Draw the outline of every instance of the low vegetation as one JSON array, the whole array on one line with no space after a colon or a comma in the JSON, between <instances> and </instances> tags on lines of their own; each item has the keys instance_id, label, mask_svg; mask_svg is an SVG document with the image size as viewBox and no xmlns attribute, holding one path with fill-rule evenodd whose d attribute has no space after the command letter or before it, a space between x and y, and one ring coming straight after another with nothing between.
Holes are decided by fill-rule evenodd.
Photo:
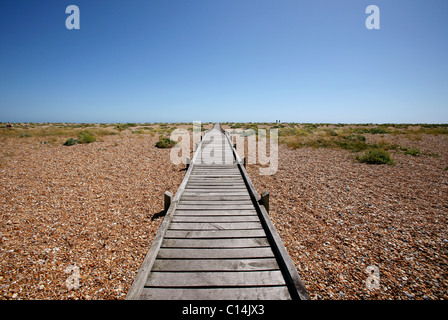
<instances>
[{"instance_id":1,"label":"low vegetation","mask_svg":"<svg viewBox=\"0 0 448 320\"><path fill-rule=\"evenodd\" d=\"M222 123L225 127L243 131L243 137L259 133L259 129L266 129L269 137L269 129L278 129L279 142L293 148L330 148L347 150L355 153L358 160L367 163L391 162L384 160L367 160L384 154L385 151L389 156L399 153L415 157L423 156L440 157L438 153L424 152L411 143L421 141L425 135L448 135L448 124L375 124L369 123L365 124L295 123L263 122L255 123L228 122ZM26 139L36 137L42 138L39 142L54 144L60 144L65 140L64 145L70 145L86 143L90 143L103 136L112 135L132 135L139 136L143 135L160 136L159 141L155 144L159 148L170 148L177 143L168 138L174 129L182 126L191 132L193 127L191 123L131 123L101 123L97 124L81 123L15 123L11 125L4 123L0 123L0 137L14 137ZM387 138L404 135L412 145L402 146L396 143L391 143L392 139ZM210 123L202 123L202 130L209 128Z\"/></svg>"},{"instance_id":2,"label":"low vegetation","mask_svg":"<svg viewBox=\"0 0 448 320\"><path fill-rule=\"evenodd\" d=\"M68 138L63 145L67 146L71 146L77 144L78 142L78 140L77 139L69 138Z\"/></svg>"},{"instance_id":3,"label":"low vegetation","mask_svg":"<svg viewBox=\"0 0 448 320\"><path fill-rule=\"evenodd\" d=\"M166 137L160 135L159 140L155 145L158 148L170 148L177 144L178 143Z\"/></svg>"},{"instance_id":4,"label":"low vegetation","mask_svg":"<svg viewBox=\"0 0 448 320\"><path fill-rule=\"evenodd\" d=\"M394 164L394 162L388 152L382 149L369 149L366 151L361 155L357 155L357 160L362 163L371 164Z\"/></svg>"},{"instance_id":5,"label":"low vegetation","mask_svg":"<svg viewBox=\"0 0 448 320\"><path fill-rule=\"evenodd\" d=\"M414 156L420 156L421 152L419 149L415 148L402 148L406 150L404 150L404 154Z\"/></svg>"},{"instance_id":6,"label":"low vegetation","mask_svg":"<svg viewBox=\"0 0 448 320\"><path fill-rule=\"evenodd\" d=\"M279 142L284 144L294 149L306 147L311 148L329 148L349 150L357 154L357 159L364 163L375 164L393 163L390 152L399 153L416 157L423 156L440 157L438 153L424 152L415 147L405 147L395 143L391 143L394 139L387 138L403 135L410 141L421 141L424 135L448 135L448 124L374 124L370 123L364 124L359 124L299 123L225 123L229 128L244 130L251 129L258 130L258 128L271 129L278 129ZM269 135L269 129L266 133Z\"/></svg>"},{"instance_id":7,"label":"low vegetation","mask_svg":"<svg viewBox=\"0 0 448 320\"><path fill-rule=\"evenodd\" d=\"M64 145L67 146L71 146L79 143L80 144L85 144L93 142L97 140L97 139L93 134L88 131L82 131L77 134L78 139L69 138L65 141Z\"/></svg>"},{"instance_id":8,"label":"low vegetation","mask_svg":"<svg viewBox=\"0 0 448 320\"><path fill-rule=\"evenodd\" d=\"M78 143L84 144L85 143L90 143L96 141L97 138L91 133L87 131L82 131L78 133Z\"/></svg>"}]
</instances>

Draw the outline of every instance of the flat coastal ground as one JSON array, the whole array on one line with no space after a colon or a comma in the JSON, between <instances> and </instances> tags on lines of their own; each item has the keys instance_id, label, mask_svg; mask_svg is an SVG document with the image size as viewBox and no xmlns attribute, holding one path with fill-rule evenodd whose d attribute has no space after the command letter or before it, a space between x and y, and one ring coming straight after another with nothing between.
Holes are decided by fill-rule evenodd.
<instances>
[{"instance_id":1,"label":"flat coastal ground","mask_svg":"<svg viewBox=\"0 0 448 320\"><path fill-rule=\"evenodd\" d=\"M73 128L68 133L52 131L50 136L42 126L24 128L15 125L14 129L1 128L0 143L0 299L124 299L162 221L163 194L166 190L175 193L185 174L184 165L173 165L170 160L170 149L155 148L160 134L167 135L174 125L153 125L142 126L91 128ZM259 175L260 164L248 165L248 172L258 192L270 191L270 215L312 299L448 299L448 228L448 134L417 132L412 134L363 134L367 143L385 142L401 147L388 150L395 163L391 165L376 165L361 163L356 160L357 152L339 148L302 145L296 148L282 143L279 147L279 169L274 175L266 176ZM68 137L76 138L76 132L83 129L90 130L98 137L95 142L70 146L62 145ZM369 275L365 269L374 265L379 272L379 288L370 291L366 285ZM417 150L420 154L414 155L403 150Z\"/></svg>"}]
</instances>

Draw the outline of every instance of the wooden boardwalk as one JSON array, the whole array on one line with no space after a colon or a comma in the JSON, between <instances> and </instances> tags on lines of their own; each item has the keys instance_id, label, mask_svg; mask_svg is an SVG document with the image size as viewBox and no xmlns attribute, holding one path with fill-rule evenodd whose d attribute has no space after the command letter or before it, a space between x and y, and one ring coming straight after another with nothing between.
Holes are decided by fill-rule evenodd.
<instances>
[{"instance_id":1,"label":"wooden boardwalk","mask_svg":"<svg viewBox=\"0 0 448 320\"><path fill-rule=\"evenodd\" d=\"M259 204L260 198L256 192L238 155L233 147L229 136L221 131L219 124L206 133L196 151L182 183L172 202L147 255L125 299L194 300L282 299L309 299L308 293L301 282L296 270L267 214L264 206Z\"/></svg>"}]
</instances>

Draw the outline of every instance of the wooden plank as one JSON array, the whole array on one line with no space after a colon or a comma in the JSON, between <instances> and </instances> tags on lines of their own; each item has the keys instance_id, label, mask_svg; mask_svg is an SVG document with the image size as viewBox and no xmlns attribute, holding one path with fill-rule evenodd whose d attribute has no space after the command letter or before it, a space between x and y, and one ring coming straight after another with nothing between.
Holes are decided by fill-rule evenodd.
<instances>
[{"instance_id":1,"label":"wooden plank","mask_svg":"<svg viewBox=\"0 0 448 320\"><path fill-rule=\"evenodd\" d=\"M192 197L193 196L187 196L183 195L181 198L181 200L226 200L250 200L250 196L249 195L239 196L206 196L208 195Z\"/></svg>"},{"instance_id":2,"label":"wooden plank","mask_svg":"<svg viewBox=\"0 0 448 320\"><path fill-rule=\"evenodd\" d=\"M189 180L189 181L194 183L196 182L207 183L211 182L214 183L218 182L219 183L226 183L224 182L233 183L241 183L241 179L240 177L236 178L221 178L203 177L195 177Z\"/></svg>"},{"instance_id":3,"label":"wooden plank","mask_svg":"<svg viewBox=\"0 0 448 320\"><path fill-rule=\"evenodd\" d=\"M195 167L193 171L193 173L199 172L214 173L234 173L239 174L239 171L237 167L233 167L227 167L219 169L217 168L213 168L205 167L199 168Z\"/></svg>"},{"instance_id":4,"label":"wooden plank","mask_svg":"<svg viewBox=\"0 0 448 320\"><path fill-rule=\"evenodd\" d=\"M165 239L176 238L193 239L208 238L219 238L223 239L228 238L246 238L263 237L267 237L263 229L252 229L250 230L167 230L165 235Z\"/></svg>"},{"instance_id":5,"label":"wooden plank","mask_svg":"<svg viewBox=\"0 0 448 320\"><path fill-rule=\"evenodd\" d=\"M153 272L149 275L145 285L147 287L220 287L253 286L273 286L286 285L280 270L275 270L273 271L225 272Z\"/></svg>"},{"instance_id":6,"label":"wooden plank","mask_svg":"<svg viewBox=\"0 0 448 320\"><path fill-rule=\"evenodd\" d=\"M211 289L201 288L144 288L141 298L148 300L158 300L162 299L167 300L291 300L286 286L269 287L250 287L228 288L215 288Z\"/></svg>"},{"instance_id":7,"label":"wooden plank","mask_svg":"<svg viewBox=\"0 0 448 320\"><path fill-rule=\"evenodd\" d=\"M236 190L232 189L226 190L215 190L209 189L211 190L199 189L201 190L193 189L188 189L182 194L184 195L197 196L203 197L204 196L230 196L234 195L239 196L237 195L246 196L250 194L245 190Z\"/></svg>"},{"instance_id":8,"label":"wooden plank","mask_svg":"<svg viewBox=\"0 0 448 320\"><path fill-rule=\"evenodd\" d=\"M199 184L193 185L189 184L186 189L233 189L246 190L246 189L245 185L241 184Z\"/></svg>"},{"instance_id":9,"label":"wooden plank","mask_svg":"<svg viewBox=\"0 0 448 320\"><path fill-rule=\"evenodd\" d=\"M247 189L238 187L228 188L222 188L218 186L209 186L211 187L195 188L186 188L185 193L221 193L221 192L225 193L229 193L240 192L245 194L248 195Z\"/></svg>"},{"instance_id":10,"label":"wooden plank","mask_svg":"<svg viewBox=\"0 0 448 320\"><path fill-rule=\"evenodd\" d=\"M158 254L158 258L173 259L205 259L227 258L229 259L246 258L246 259L251 258L274 257L271 247L256 247L254 248L161 248Z\"/></svg>"},{"instance_id":11,"label":"wooden plank","mask_svg":"<svg viewBox=\"0 0 448 320\"><path fill-rule=\"evenodd\" d=\"M259 222L259 220L258 216L254 215L244 216L205 216L203 215L199 216L183 215L175 215L172 221L175 222Z\"/></svg>"},{"instance_id":12,"label":"wooden plank","mask_svg":"<svg viewBox=\"0 0 448 320\"><path fill-rule=\"evenodd\" d=\"M209 164L211 165L201 164L196 164L194 168L194 170L203 171L210 171L212 170L220 172L221 171L227 171L231 172L235 170L239 170L236 164L222 165L217 165Z\"/></svg>"},{"instance_id":13,"label":"wooden plank","mask_svg":"<svg viewBox=\"0 0 448 320\"><path fill-rule=\"evenodd\" d=\"M238 171L238 170L237 166L233 164L228 164L230 165L212 166L205 165L195 167L195 170L206 170L204 171L210 170L223 171L227 170L229 171L234 170Z\"/></svg>"},{"instance_id":14,"label":"wooden plank","mask_svg":"<svg viewBox=\"0 0 448 320\"><path fill-rule=\"evenodd\" d=\"M222 230L241 229L245 230L250 229L257 229L262 228L262 224L259 221L255 222L214 222L204 223L194 222L190 223L186 222L172 222L169 226L169 230Z\"/></svg>"},{"instance_id":15,"label":"wooden plank","mask_svg":"<svg viewBox=\"0 0 448 320\"><path fill-rule=\"evenodd\" d=\"M203 209L209 210L218 209L217 206L213 205L187 204L179 204L178 207L179 209L184 210L182 209L205 210ZM221 204L223 205L219 205L219 209L233 210L244 209L253 209L253 205L236 205L228 204L230 205Z\"/></svg>"},{"instance_id":16,"label":"wooden plank","mask_svg":"<svg viewBox=\"0 0 448 320\"><path fill-rule=\"evenodd\" d=\"M227 196L225 197L236 196L248 196L249 194L247 190L245 189L239 189L231 188L227 189L215 188L204 188L200 189L188 189L182 194L187 196L191 196L206 197L204 196L213 197L220 197Z\"/></svg>"},{"instance_id":17,"label":"wooden plank","mask_svg":"<svg viewBox=\"0 0 448 320\"><path fill-rule=\"evenodd\" d=\"M192 176L205 175L209 175L214 176L219 175L219 176L223 175L240 176L238 169L234 170L235 169L229 170L217 170L213 169L207 170L197 170L197 169L193 171Z\"/></svg>"},{"instance_id":18,"label":"wooden plank","mask_svg":"<svg viewBox=\"0 0 448 320\"><path fill-rule=\"evenodd\" d=\"M251 206L252 202L249 200L212 200L214 201L206 200L186 200L182 199L179 201L179 205L211 205L215 206L230 205L247 205Z\"/></svg>"},{"instance_id":19,"label":"wooden plank","mask_svg":"<svg viewBox=\"0 0 448 320\"><path fill-rule=\"evenodd\" d=\"M182 259L178 260L174 259L157 259L154 264L152 271L233 271L237 270L239 271L272 270L279 270L279 268L275 258L257 258L255 259L195 259L191 260L187 259Z\"/></svg>"},{"instance_id":20,"label":"wooden plank","mask_svg":"<svg viewBox=\"0 0 448 320\"><path fill-rule=\"evenodd\" d=\"M235 192L231 191L233 192L205 192L201 193L191 192L185 192L184 195L187 196L192 197L196 197L213 196L211 197L218 196L246 196L247 194L247 192Z\"/></svg>"},{"instance_id":21,"label":"wooden plank","mask_svg":"<svg viewBox=\"0 0 448 320\"><path fill-rule=\"evenodd\" d=\"M254 209L238 210L216 210L216 208L212 210L188 209L176 210L175 215L220 215L218 216L225 215L233 216L246 215L251 215L249 214L257 215L256 211Z\"/></svg>"},{"instance_id":22,"label":"wooden plank","mask_svg":"<svg viewBox=\"0 0 448 320\"><path fill-rule=\"evenodd\" d=\"M242 190L240 189L247 190L245 186L241 184L228 184L218 183L214 184L208 183L203 183L199 184L189 184L187 187L187 189L208 189L212 188L229 189L237 189Z\"/></svg>"},{"instance_id":23,"label":"wooden plank","mask_svg":"<svg viewBox=\"0 0 448 320\"><path fill-rule=\"evenodd\" d=\"M217 173L232 173L230 174L238 173L239 169L237 167L219 168L214 168L212 165L209 169L208 167L206 168L198 169L197 166L194 169L194 173Z\"/></svg>"},{"instance_id":24,"label":"wooden plank","mask_svg":"<svg viewBox=\"0 0 448 320\"><path fill-rule=\"evenodd\" d=\"M232 178L227 180L230 180L228 181L224 181L220 183L229 183L240 184L244 184L244 182L242 179L238 179ZM189 184L197 184L206 183L201 179L195 179L189 181ZM208 183L216 183L216 179L214 178L208 178ZM206 179L205 177L204 179Z\"/></svg>"},{"instance_id":25,"label":"wooden plank","mask_svg":"<svg viewBox=\"0 0 448 320\"><path fill-rule=\"evenodd\" d=\"M230 175L224 174L214 174L208 173L210 174L196 174L192 175L193 180L205 179L214 180L218 179L235 181L241 181L241 175L231 174Z\"/></svg>"},{"instance_id":26,"label":"wooden plank","mask_svg":"<svg viewBox=\"0 0 448 320\"><path fill-rule=\"evenodd\" d=\"M221 182L215 183L205 182L201 182L201 184L189 184L187 188L192 189L200 189L215 188L220 189L218 188L227 189L232 189L247 190L247 189L244 184L238 183L219 183Z\"/></svg>"},{"instance_id":27,"label":"wooden plank","mask_svg":"<svg viewBox=\"0 0 448 320\"><path fill-rule=\"evenodd\" d=\"M269 245L267 238L263 238L245 238L223 239L164 239L162 243L162 247L167 248L232 248L247 248L264 247Z\"/></svg>"},{"instance_id":28,"label":"wooden plank","mask_svg":"<svg viewBox=\"0 0 448 320\"><path fill-rule=\"evenodd\" d=\"M192 177L197 178L227 178L225 177L236 178L241 179L241 175L237 173L233 174L229 173L213 173L213 175L210 171L210 173L194 173L193 172Z\"/></svg>"}]
</instances>

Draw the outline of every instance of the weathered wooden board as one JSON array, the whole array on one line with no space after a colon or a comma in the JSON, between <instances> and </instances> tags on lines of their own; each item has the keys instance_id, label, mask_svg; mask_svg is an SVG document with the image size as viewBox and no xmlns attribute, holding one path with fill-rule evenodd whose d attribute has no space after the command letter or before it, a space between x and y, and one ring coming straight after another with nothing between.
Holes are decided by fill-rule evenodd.
<instances>
[{"instance_id":1,"label":"weathered wooden board","mask_svg":"<svg viewBox=\"0 0 448 320\"><path fill-rule=\"evenodd\" d=\"M234 270L243 271L268 270L280 270L275 258L256 258L254 259L191 259L193 260L183 259L178 260L174 259L157 259L154 264L152 271L226 271L236 271Z\"/></svg>"},{"instance_id":2,"label":"weathered wooden board","mask_svg":"<svg viewBox=\"0 0 448 320\"><path fill-rule=\"evenodd\" d=\"M226 184L228 185L220 184L213 184L215 185L207 184L199 184L193 185L189 184L186 189L186 190L195 189L229 189L234 190L232 189L237 189L241 190L241 189L245 190L246 189L244 185L240 184Z\"/></svg>"},{"instance_id":3,"label":"weathered wooden board","mask_svg":"<svg viewBox=\"0 0 448 320\"><path fill-rule=\"evenodd\" d=\"M250 205L238 205L228 204L230 205L222 204L218 206L212 205L190 204L179 204L178 207L181 210L187 209L200 210L212 210L216 209L227 210L250 209L254 207Z\"/></svg>"},{"instance_id":4,"label":"weathered wooden board","mask_svg":"<svg viewBox=\"0 0 448 320\"><path fill-rule=\"evenodd\" d=\"M214 289L199 288L144 288L141 297L142 299L155 300L153 299L160 300L162 296L163 299L170 300L250 300L291 300L287 286L279 286L273 287L269 286L267 287L249 287L227 288L212 288Z\"/></svg>"},{"instance_id":5,"label":"weathered wooden board","mask_svg":"<svg viewBox=\"0 0 448 320\"><path fill-rule=\"evenodd\" d=\"M251 201L249 200L215 200L213 201L196 199L198 200L189 200L181 199L178 204L189 205L196 205L194 204L203 205L212 205L216 206L229 205L246 205L253 206Z\"/></svg>"},{"instance_id":6,"label":"weathered wooden board","mask_svg":"<svg viewBox=\"0 0 448 320\"><path fill-rule=\"evenodd\" d=\"M184 194L184 196L196 196L203 197L210 196L208 197L224 196L228 197L235 196L248 196L249 194L245 191L225 190L227 191L211 190L204 190L200 191L196 190L186 190ZM194 199L198 201L201 199ZM229 200L227 201L231 201L233 200ZM249 203L251 203L250 200Z\"/></svg>"},{"instance_id":7,"label":"weathered wooden board","mask_svg":"<svg viewBox=\"0 0 448 320\"><path fill-rule=\"evenodd\" d=\"M254 214L252 215L257 215L256 211L252 209L240 210L218 210L215 208L214 210L198 209L188 209L176 210L174 214L175 215L220 215L218 216L225 215L232 216L247 215Z\"/></svg>"},{"instance_id":8,"label":"weathered wooden board","mask_svg":"<svg viewBox=\"0 0 448 320\"><path fill-rule=\"evenodd\" d=\"M275 270L273 271L254 271L246 272L242 271L228 272L154 272L150 274L145 285L147 287L218 287L255 286L282 286L286 285L282 274L280 270Z\"/></svg>"},{"instance_id":9,"label":"weathered wooden board","mask_svg":"<svg viewBox=\"0 0 448 320\"><path fill-rule=\"evenodd\" d=\"M259 220L258 216L254 215L242 216L226 216L228 215L220 216L206 216L202 215L202 216L180 215L175 215L172 221L175 222L231 222L259 222Z\"/></svg>"},{"instance_id":10,"label":"weathered wooden board","mask_svg":"<svg viewBox=\"0 0 448 320\"><path fill-rule=\"evenodd\" d=\"M161 247L170 248L245 248L254 247L252 248L260 247L269 246L268 238L263 238L244 238L226 239L228 238L220 239L164 239L162 243Z\"/></svg>"},{"instance_id":11,"label":"weathered wooden board","mask_svg":"<svg viewBox=\"0 0 448 320\"><path fill-rule=\"evenodd\" d=\"M258 220L257 222L189 222L172 222L170 225L168 230L225 230L238 229L242 230L255 229L263 228L261 224Z\"/></svg>"},{"instance_id":12,"label":"weathered wooden board","mask_svg":"<svg viewBox=\"0 0 448 320\"><path fill-rule=\"evenodd\" d=\"M218 238L222 239L229 238L247 238L262 237L266 237L264 230L260 228L261 229L241 230L167 230L165 235L165 239L175 238L188 239L196 239L203 238L207 239L214 238Z\"/></svg>"},{"instance_id":13,"label":"weathered wooden board","mask_svg":"<svg viewBox=\"0 0 448 320\"><path fill-rule=\"evenodd\" d=\"M214 201L219 200L250 200L250 196L249 195L231 196L206 196L208 195L200 196L190 196L184 195L181 197L181 201L184 200L197 200L195 201L208 200Z\"/></svg>"},{"instance_id":14,"label":"weathered wooden board","mask_svg":"<svg viewBox=\"0 0 448 320\"><path fill-rule=\"evenodd\" d=\"M173 259L211 259L226 258L230 259L249 258L264 258L268 257L275 258L272 249L268 246L264 247L244 248L161 248L158 254L158 258Z\"/></svg>"},{"instance_id":15,"label":"weathered wooden board","mask_svg":"<svg viewBox=\"0 0 448 320\"><path fill-rule=\"evenodd\" d=\"M184 193L184 195L195 194L200 194L203 196L211 196L210 193L217 194L221 194L221 196L228 196L231 194L235 193L236 195L240 195L249 196L249 195L246 190L242 189L237 189L213 188L203 188L201 189L186 189ZM194 199L197 200L199 199Z\"/></svg>"}]
</instances>

